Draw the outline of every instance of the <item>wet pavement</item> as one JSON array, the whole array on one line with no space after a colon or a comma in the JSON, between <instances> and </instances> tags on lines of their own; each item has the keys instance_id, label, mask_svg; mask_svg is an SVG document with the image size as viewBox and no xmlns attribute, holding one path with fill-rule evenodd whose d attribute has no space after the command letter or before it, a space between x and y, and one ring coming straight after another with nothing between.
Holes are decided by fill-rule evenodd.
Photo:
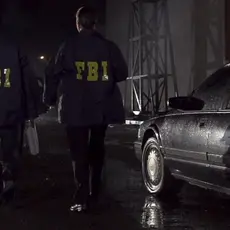
<instances>
[{"instance_id":1,"label":"wet pavement","mask_svg":"<svg viewBox=\"0 0 230 230\"><path fill-rule=\"evenodd\" d=\"M43 116L38 121L38 130L40 142L41 154L37 156L32 156L25 152L21 162L22 172L21 170L19 184L20 192L14 205L0 207L0 229L3 230L30 230L47 230L70 230L75 229L112 230L133 229L131 230L146 229L163 229L178 230L183 229L208 230L212 230L216 229L221 230L230 229L230 198L222 195L185 184L181 192L177 197L172 194L168 194L168 196L158 199L148 194L143 186L140 168L140 164L135 157L132 144L135 139L137 130L133 127L118 126L109 128L106 142L107 144L107 154L105 171L104 176L106 188L103 201L91 212L87 214L69 213L68 208L71 203L73 184L70 158L68 152L68 147L63 127L57 123L53 117L47 116Z\"/></svg>"}]
</instances>

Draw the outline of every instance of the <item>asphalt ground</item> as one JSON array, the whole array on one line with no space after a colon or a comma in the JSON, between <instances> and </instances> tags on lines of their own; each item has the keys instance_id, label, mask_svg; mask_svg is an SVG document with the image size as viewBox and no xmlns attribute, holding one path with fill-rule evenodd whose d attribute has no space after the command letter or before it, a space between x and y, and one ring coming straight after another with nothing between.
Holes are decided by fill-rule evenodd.
<instances>
[{"instance_id":1,"label":"asphalt ground","mask_svg":"<svg viewBox=\"0 0 230 230\"><path fill-rule=\"evenodd\" d=\"M97 230L148 229L167 229L174 230L184 229L207 230L217 229L220 230L230 229L230 199L219 194L192 186L185 184L180 194L176 197L170 194L160 200L148 194L143 185L141 174L141 167L140 163L136 158L133 149L133 143L137 134L137 128L130 126L120 126L110 127L107 132L106 145L107 153L104 177L105 183L105 188L102 201L90 212L86 214L73 213L69 212L69 208L73 193L73 179L70 156L65 134L63 126L58 123L54 114L51 113L43 116L37 120L37 124L40 144L40 154L36 156L31 156L25 148L20 164L21 170L18 183L19 191L14 203L6 206L0 206L0 230L68 230L77 229L84 230L93 229Z\"/></svg>"}]
</instances>

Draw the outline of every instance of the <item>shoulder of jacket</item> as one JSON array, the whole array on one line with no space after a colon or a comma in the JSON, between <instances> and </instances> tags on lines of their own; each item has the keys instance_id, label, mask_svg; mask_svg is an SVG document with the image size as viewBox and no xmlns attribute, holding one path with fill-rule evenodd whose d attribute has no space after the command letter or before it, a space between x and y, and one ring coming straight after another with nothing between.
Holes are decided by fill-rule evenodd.
<instances>
[{"instance_id":1,"label":"shoulder of jacket","mask_svg":"<svg viewBox=\"0 0 230 230\"><path fill-rule=\"evenodd\" d=\"M61 42L62 46L64 45L68 45L74 42L78 39L79 39L79 34L78 33L74 33L72 34L71 34L66 37L65 38L62 42L62 44Z\"/></svg>"},{"instance_id":2,"label":"shoulder of jacket","mask_svg":"<svg viewBox=\"0 0 230 230\"><path fill-rule=\"evenodd\" d=\"M116 43L108 39L106 39L106 41L109 46L111 50L115 50L119 49Z\"/></svg>"}]
</instances>

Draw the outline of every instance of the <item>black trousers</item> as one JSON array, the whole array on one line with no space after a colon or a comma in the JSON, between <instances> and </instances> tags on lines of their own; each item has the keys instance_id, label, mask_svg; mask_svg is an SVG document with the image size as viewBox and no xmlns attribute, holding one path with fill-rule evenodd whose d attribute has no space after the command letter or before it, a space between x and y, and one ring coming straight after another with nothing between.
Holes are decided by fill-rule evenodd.
<instances>
[{"instance_id":1,"label":"black trousers","mask_svg":"<svg viewBox=\"0 0 230 230\"><path fill-rule=\"evenodd\" d=\"M107 126L103 125L97 125L99 126L83 127L67 126L67 135L70 147L71 155L73 163L74 177L77 188L77 192L75 197L75 201L81 203L87 202L88 197L90 192L90 185L91 189L92 195L97 196L101 185L101 175L104 163L105 152L105 148L104 143Z\"/></svg>"},{"instance_id":2,"label":"black trousers","mask_svg":"<svg viewBox=\"0 0 230 230\"><path fill-rule=\"evenodd\" d=\"M7 180L14 180L16 179L17 163L17 159L19 151L19 126L8 126L10 127L6 127L0 128L0 156L1 174L2 179Z\"/></svg>"}]
</instances>

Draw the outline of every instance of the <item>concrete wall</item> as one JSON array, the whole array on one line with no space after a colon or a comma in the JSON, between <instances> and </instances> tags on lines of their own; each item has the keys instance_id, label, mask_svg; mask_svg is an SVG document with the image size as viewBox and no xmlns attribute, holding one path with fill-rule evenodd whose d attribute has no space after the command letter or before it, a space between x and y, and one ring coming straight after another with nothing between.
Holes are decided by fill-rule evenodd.
<instances>
[{"instance_id":1,"label":"concrete wall","mask_svg":"<svg viewBox=\"0 0 230 230\"><path fill-rule=\"evenodd\" d=\"M211 0L168 0L170 22L172 37L175 61L177 79L180 95L186 95L205 78L208 74L221 66L224 60L224 38L223 34L224 26L224 0L219 0L215 1ZM128 45L129 9L131 5L131 0L107 0L107 4L106 21L107 25L106 32L107 36L118 44L126 58L128 57L127 53ZM216 25L210 27L212 32L212 39L208 39L209 35L209 23L211 18L215 18ZM216 2L216 5L212 5L211 2ZM214 51L213 48L214 43L215 44Z\"/></svg>"}]
</instances>

